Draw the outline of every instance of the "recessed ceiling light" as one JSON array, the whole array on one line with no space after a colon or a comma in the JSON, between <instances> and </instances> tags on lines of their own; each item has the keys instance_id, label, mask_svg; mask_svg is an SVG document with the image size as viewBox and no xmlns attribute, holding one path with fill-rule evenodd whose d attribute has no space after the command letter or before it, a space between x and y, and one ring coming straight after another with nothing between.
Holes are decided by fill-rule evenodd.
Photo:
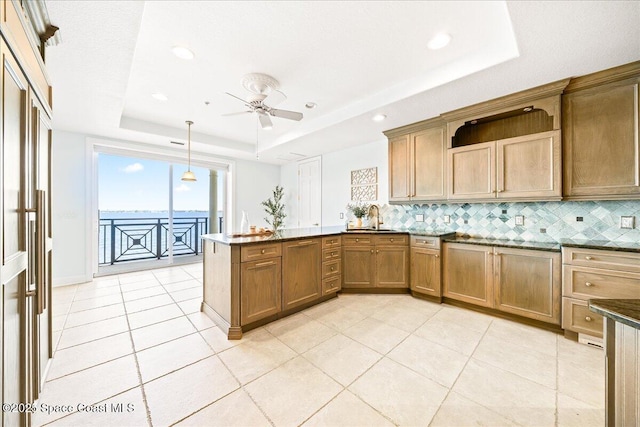
<instances>
[{"instance_id":1,"label":"recessed ceiling light","mask_svg":"<svg viewBox=\"0 0 640 427\"><path fill-rule=\"evenodd\" d=\"M385 120L387 116L383 114L375 114L377 115L373 116L372 120L379 122Z\"/></svg>"},{"instance_id":2,"label":"recessed ceiling light","mask_svg":"<svg viewBox=\"0 0 640 427\"><path fill-rule=\"evenodd\" d=\"M314 102L307 102L305 105L306 108L309 109L313 109L318 105Z\"/></svg>"},{"instance_id":3,"label":"recessed ceiling light","mask_svg":"<svg viewBox=\"0 0 640 427\"><path fill-rule=\"evenodd\" d=\"M153 93L151 96L155 99L159 101L166 101L168 100L167 96L162 93L158 93Z\"/></svg>"},{"instance_id":4,"label":"recessed ceiling light","mask_svg":"<svg viewBox=\"0 0 640 427\"><path fill-rule=\"evenodd\" d=\"M446 46L450 43L451 39L450 35L446 33L439 33L432 37L427 44L427 47L432 50L440 49Z\"/></svg>"},{"instance_id":5,"label":"recessed ceiling light","mask_svg":"<svg viewBox=\"0 0 640 427\"><path fill-rule=\"evenodd\" d=\"M172 47L172 51L176 57L187 60L189 60L193 59L195 55L192 51L185 47L181 46L174 46Z\"/></svg>"}]
</instances>

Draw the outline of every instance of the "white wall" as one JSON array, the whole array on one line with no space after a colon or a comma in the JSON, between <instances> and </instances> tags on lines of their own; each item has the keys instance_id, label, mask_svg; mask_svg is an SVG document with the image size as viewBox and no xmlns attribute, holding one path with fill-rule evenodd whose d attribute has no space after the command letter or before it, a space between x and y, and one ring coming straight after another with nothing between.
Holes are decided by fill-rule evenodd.
<instances>
[{"instance_id":1,"label":"white wall","mask_svg":"<svg viewBox=\"0 0 640 427\"><path fill-rule=\"evenodd\" d=\"M267 225L264 219L266 215L261 202L273 196L273 191L276 186L280 184L280 166L266 164L250 161L236 160L235 169L235 210L233 231L239 231L242 217L242 211L246 211L248 215L250 224L259 227L266 227ZM289 226L285 222L285 228Z\"/></svg>"},{"instance_id":2,"label":"white wall","mask_svg":"<svg viewBox=\"0 0 640 427\"><path fill-rule=\"evenodd\" d=\"M378 195L377 204L388 204L388 152L387 139L383 137L377 141L323 155L322 160L322 226L344 225L347 219L345 206L350 202L351 170L378 167ZM286 205L288 228L296 227L297 221L297 203L298 183L297 178L298 162L283 165L280 174L280 181L288 195ZM340 220L340 213L345 213L345 217Z\"/></svg>"}]
</instances>

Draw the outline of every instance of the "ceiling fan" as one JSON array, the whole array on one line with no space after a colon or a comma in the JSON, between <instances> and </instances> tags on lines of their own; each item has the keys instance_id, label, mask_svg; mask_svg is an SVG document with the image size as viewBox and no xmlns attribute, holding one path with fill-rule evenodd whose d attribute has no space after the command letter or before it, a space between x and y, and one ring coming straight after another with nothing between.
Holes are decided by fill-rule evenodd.
<instances>
[{"instance_id":1,"label":"ceiling fan","mask_svg":"<svg viewBox=\"0 0 640 427\"><path fill-rule=\"evenodd\" d=\"M258 117L260 124L263 129L271 129L273 125L270 116L299 121L303 118L303 113L272 108L287 99L286 95L282 92L278 90L279 84L277 80L272 77L265 74L257 73L252 73L244 76L242 80L243 87L252 93L245 99L227 92L226 94L242 101L249 110L233 113L223 114L223 116L228 116L251 113L256 113Z\"/></svg>"}]
</instances>

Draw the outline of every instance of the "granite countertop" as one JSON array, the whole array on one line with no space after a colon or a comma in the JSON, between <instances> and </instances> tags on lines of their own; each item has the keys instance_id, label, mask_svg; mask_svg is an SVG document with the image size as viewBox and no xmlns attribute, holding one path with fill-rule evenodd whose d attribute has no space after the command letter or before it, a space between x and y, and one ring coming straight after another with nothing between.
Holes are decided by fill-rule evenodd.
<instances>
[{"instance_id":1,"label":"granite countertop","mask_svg":"<svg viewBox=\"0 0 640 427\"><path fill-rule=\"evenodd\" d=\"M636 252L640 253L640 242L618 242L598 240L584 240L560 239L560 244L565 247L573 247L597 249L631 252Z\"/></svg>"},{"instance_id":2,"label":"granite countertop","mask_svg":"<svg viewBox=\"0 0 640 427\"><path fill-rule=\"evenodd\" d=\"M640 329L640 299L593 299L588 301L590 310L616 321L632 327L636 329Z\"/></svg>"},{"instance_id":3,"label":"granite countertop","mask_svg":"<svg viewBox=\"0 0 640 427\"><path fill-rule=\"evenodd\" d=\"M494 246L512 248L527 249L560 252L562 246L558 243L540 242L513 240L499 239L465 236L455 236L451 237L445 237L442 241L453 243L461 243L488 246Z\"/></svg>"}]
</instances>

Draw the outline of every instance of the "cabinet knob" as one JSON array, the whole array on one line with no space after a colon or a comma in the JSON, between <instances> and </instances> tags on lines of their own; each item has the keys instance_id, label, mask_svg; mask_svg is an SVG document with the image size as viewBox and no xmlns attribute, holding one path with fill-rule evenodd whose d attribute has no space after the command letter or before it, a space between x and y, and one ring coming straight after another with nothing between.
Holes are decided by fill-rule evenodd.
<instances>
[{"instance_id":1,"label":"cabinet knob","mask_svg":"<svg viewBox=\"0 0 640 427\"><path fill-rule=\"evenodd\" d=\"M589 316L586 316L585 319L587 322L591 322L592 320L593 319Z\"/></svg>"},{"instance_id":2,"label":"cabinet knob","mask_svg":"<svg viewBox=\"0 0 640 427\"><path fill-rule=\"evenodd\" d=\"M331 271L335 271L335 267L333 266L331 266L330 269Z\"/></svg>"},{"instance_id":3,"label":"cabinet knob","mask_svg":"<svg viewBox=\"0 0 640 427\"><path fill-rule=\"evenodd\" d=\"M434 258L439 258L439 255L437 254L433 255L436 257Z\"/></svg>"},{"instance_id":4,"label":"cabinet knob","mask_svg":"<svg viewBox=\"0 0 640 427\"><path fill-rule=\"evenodd\" d=\"M585 282L585 286L590 287L592 286L592 283L590 282Z\"/></svg>"},{"instance_id":5,"label":"cabinet knob","mask_svg":"<svg viewBox=\"0 0 640 427\"><path fill-rule=\"evenodd\" d=\"M492 255L493 253L491 251L487 251L488 256L489 255Z\"/></svg>"},{"instance_id":6,"label":"cabinet knob","mask_svg":"<svg viewBox=\"0 0 640 427\"><path fill-rule=\"evenodd\" d=\"M372 255L374 252L374 251L372 248L370 252L371 252Z\"/></svg>"},{"instance_id":7,"label":"cabinet knob","mask_svg":"<svg viewBox=\"0 0 640 427\"><path fill-rule=\"evenodd\" d=\"M594 258L591 256L586 256L585 259L587 260L591 260Z\"/></svg>"},{"instance_id":8,"label":"cabinet knob","mask_svg":"<svg viewBox=\"0 0 640 427\"><path fill-rule=\"evenodd\" d=\"M331 252L331 255L332 257L335 256L335 252Z\"/></svg>"},{"instance_id":9,"label":"cabinet knob","mask_svg":"<svg viewBox=\"0 0 640 427\"><path fill-rule=\"evenodd\" d=\"M376 253L379 253L379 250L376 250Z\"/></svg>"},{"instance_id":10,"label":"cabinet knob","mask_svg":"<svg viewBox=\"0 0 640 427\"><path fill-rule=\"evenodd\" d=\"M393 242L394 242L394 238L390 238L390 241Z\"/></svg>"},{"instance_id":11,"label":"cabinet knob","mask_svg":"<svg viewBox=\"0 0 640 427\"><path fill-rule=\"evenodd\" d=\"M262 249L261 252L261 254L265 254L265 249Z\"/></svg>"},{"instance_id":12,"label":"cabinet knob","mask_svg":"<svg viewBox=\"0 0 640 427\"><path fill-rule=\"evenodd\" d=\"M359 242L359 239L357 238L354 240L357 242Z\"/></svg>"}]
</instances>

